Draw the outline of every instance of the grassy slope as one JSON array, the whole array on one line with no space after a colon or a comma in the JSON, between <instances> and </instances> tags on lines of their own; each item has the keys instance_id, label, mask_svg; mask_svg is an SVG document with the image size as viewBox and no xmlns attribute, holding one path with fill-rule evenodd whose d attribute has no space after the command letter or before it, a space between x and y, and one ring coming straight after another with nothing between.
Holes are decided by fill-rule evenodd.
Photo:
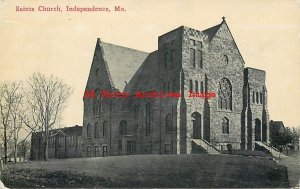
<instances>
[{"instance_id":1,"label":"grassy slope","mask_svg":"<svg viewBox=\"0 0 300 189\"><path fill-rule=\"evenodd\" d=\"M43 186L50 187L90 187L94 186L111 187L287 187L287 175L286 168L277 164L269 159L263 158L227 155L211 155L204 154L200 155L152 155L120 156L101 158L86 158L74 159L54 160L47 162L31 162L13 165L9 165L3 174L3 183L9 187L39 187Z\"/></svg>"}]
</instances>

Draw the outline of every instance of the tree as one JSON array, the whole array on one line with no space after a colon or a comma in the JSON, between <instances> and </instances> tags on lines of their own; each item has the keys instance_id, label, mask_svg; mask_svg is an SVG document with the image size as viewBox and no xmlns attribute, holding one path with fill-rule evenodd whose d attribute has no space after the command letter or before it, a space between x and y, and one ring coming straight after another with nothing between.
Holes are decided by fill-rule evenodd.
<instances>
[{"instance_id":1,"label":"tree","mask_svg":"<svg viewBox=\"0 0 300 189\"><path fill-rule=\"evenodd\" d=\"M21 86L21 82L10 82L12 83L7 82L9 83L4 83L0 85L0 109L1 125L1 129L3 129L3 134L1 131L1 136L3 137L4 149L4 163L7 163L7 156L8 142L11 138L13 133L14 135L14 139L17 140L17 132L19 131L22 124L17 123L18 118L18 109L19 109L22 97L22 93L20 91ZM17 141L15 141L16 145ZM15 150L16 152L16 147Z\"/></svg>"},{"instance_id":2,"label":"tree","mask_svg":"<svg viewBox=\"0 0 300 189\"><path fill-rule=\"evenodd\" d=\"M24 157L25 160L26 158L26 154L30 147L30 142L28 140L25 140L21 141L18 145L18 153L23 157Z\"/></svg>"},{"instance_id":3,"label":"tree","mask_svg":"<svg viewBox=\"0 0 300 189\"><path fill-rule=\"evenodd\" d=\"M42 131L42 140L44 148L44 160L47 161L48 159L48 140L51 138L49 130L53 128L61 117L62 112L66 105L68 99L72 92L71 88L61 80L53 76L47 77L39 73L35 73L28 79L28 88L26 91L27 106L27 111L26 115L23 120L27 127L31 129L33 132L38 131Z\"/></svg>"}]
</instances>

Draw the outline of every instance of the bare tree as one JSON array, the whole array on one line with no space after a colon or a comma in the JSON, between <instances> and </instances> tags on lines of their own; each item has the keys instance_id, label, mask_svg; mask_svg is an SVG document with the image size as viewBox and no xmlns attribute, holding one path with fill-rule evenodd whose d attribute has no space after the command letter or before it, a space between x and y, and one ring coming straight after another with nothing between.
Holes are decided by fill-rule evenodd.
<instances>
[{"instance_id":1,"label":"bare tree","mask_svg":"<svg viewBox=\"0 0 300 189\"><path fill-rule=\"evenodd\" d=\"M42 132L42 139L44 147L44 160L47 161L48 159L48 141L50 138L50 131L56 125L61 116L61 114L66 105L67 99L71 95L72 91L70 87L61 80L53 76L47 77L39 73L34 73L29 79L28 83L29 85L26 91L27 105L28 105L27 112L27 118L24 119L24 122L28 128L29 128L34 132L38 130Z\"/></svg>"},{"instance_id":2,"label":"bare tree","mask_svg":"<svg viewBox=\"0 0 300 189\"><path fill-rule=\"evenodd\" d=\"M21 82L14 82L10 83L5 83L1 84L0 89L0 109L1 125L3 130L3 134L1 133L3 137L4 149L4 162L7 163L7 156L8 142L15 130L16 133L18 131L13 128L12 129L12 125L17 125L16 121L15 123L13 122L17 120L18 119L14 119L14 115L18 114L17 113L16 110L20 103L21 95L20 90Z\"/></svg>"}]
</instances>

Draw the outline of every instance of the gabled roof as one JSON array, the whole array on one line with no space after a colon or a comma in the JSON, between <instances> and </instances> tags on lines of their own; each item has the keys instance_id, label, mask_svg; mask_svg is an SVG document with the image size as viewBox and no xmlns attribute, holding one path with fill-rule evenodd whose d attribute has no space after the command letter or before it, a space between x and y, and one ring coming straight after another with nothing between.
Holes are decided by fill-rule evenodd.
<instances>
[{"instance_id":1,"label":"gabled roof","mask_svg":"<svg viewBox=\"0 0 300 189\"><path fill-rule=\"evenodd\" d=\"M110 74L112 80L115 88L119 89L122 92L126 84L125 82L129 82L130 80L141 65L144 61L148 55L148 53L128 48L103 42L100 42L103 50L104 58L106 60Z\"/></svg>"},{"instance_id":2,"label":"gabled roof","mask_svg":"<svg viewBox=\"0 0 300 189\"><path fill-rule=\"evenodd\" d=\"M124 91L128 92L132 94L136 92L137 91L141 91L145 92L149 91L156 90L156 84L159 78L158 75L158 51L153 51L155 52L150 53L146 60L144 61L140 67L136 72L128 84L125 88Z\"/></svg>"},{"instance_id":3,"label":"gabled roof","mask_svg":"<svg viewBox=\"0 0 300 189\"><path fill-rule=\"evenodd\" d=\"M215 26L214 26L202 31L202 32L208 36L209 38L209 40L210 42L215 35L222 25L223 22L219 24Z\"/></svg>"}]
</instances>

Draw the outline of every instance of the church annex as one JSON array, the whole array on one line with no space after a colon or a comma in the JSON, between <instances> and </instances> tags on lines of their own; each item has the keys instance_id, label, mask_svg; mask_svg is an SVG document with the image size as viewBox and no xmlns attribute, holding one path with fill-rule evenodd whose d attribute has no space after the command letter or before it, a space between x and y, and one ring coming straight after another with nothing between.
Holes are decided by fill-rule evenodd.
<instances>
[{"instance_id":1,"label":"church annex","mask_svg":"<svg viewBox=\"0 0 300 189\"><path fill-rule=\"evenodd\" d=\"M226 22L224 17L222 23L202 31L182 26L158 37L158 50L148 53L103 42L98 38L85 90L94 90L97 98L83 98L84 108L82 139L82 157L90 157L135 154L185 154L206 152L211 153L218 153L223 150L227 150L226 146L229 142L235 150L254 150L257 143L269 143L269 119L267 105L267 92L265 83L266 75L265 71L253 68L245 67L245 63ZM147 92L151 91L174 92L182 93L180 98L135 98L134 94L138 91ZM127 98L104 98L100 95L102 90L126 92L133 95ZM213 98L189 98L189 91L205 93L212 92L217 95Z\"/></svg>"}]
</instances>

